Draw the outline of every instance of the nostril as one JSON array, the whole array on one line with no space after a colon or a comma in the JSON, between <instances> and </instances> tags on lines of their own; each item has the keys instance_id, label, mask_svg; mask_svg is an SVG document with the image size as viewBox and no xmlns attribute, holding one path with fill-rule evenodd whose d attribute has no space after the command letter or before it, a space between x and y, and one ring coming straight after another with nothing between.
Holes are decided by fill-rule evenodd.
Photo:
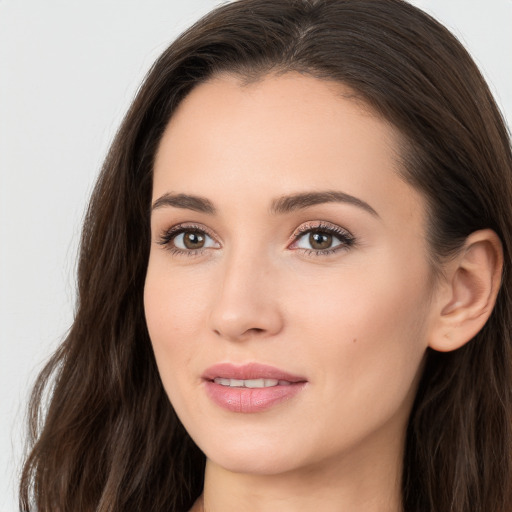
<instances>
[{"instance_id":1,"label":"nostril","mask_svg":"<svg viewBox=\"0 0 512 512\"><path fill-rule=\"evenodd\" d=\"M262 328L249 328L243 332L238 335L237 334L237 338L243 338L247 336L248 335L258 335L262 333L265 333L266 330ZM213 332L214 332L216 336L220 336L220 337L224 336L220 329L214 329Z\"/></svg>"},{"instance_id":2,"label":"nostril","mask_svg":"<svg viewBox=\"0 0 512 512\"><path fill-rule=\"evenodd\" d=\"M246 303L242 304L238 299L234 305L228 301L223 303L222 301L216 304L211 313L210 318L210 323L211 331L217 337L232 340L246 340L252 337L260 339L267 336L271 336L278 333L282 327L282 318L277 308L261 302L254 303Z\"/></svg>"}]
</instances>

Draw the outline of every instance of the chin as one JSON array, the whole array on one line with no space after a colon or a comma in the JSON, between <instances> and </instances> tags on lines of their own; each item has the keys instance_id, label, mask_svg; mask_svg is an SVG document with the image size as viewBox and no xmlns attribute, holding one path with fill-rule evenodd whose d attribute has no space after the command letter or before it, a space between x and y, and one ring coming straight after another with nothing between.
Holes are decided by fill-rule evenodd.
<instances>
[{"instance_id":1,"label":"chin","mask_svg":"<svg viewBox=\"0 0 512 512\"><path fill-rule=\"evenodd\" d=\"M207 459L226 470L233 473L267 476L282 474L296 469L296 465L289 455L281 454L273 454L265 453L263 454L259 451L255 453L241 453L230 450L229 452L217 453L213 453L211 457L207 454Z\"/></svg>"},{"instance_id":2,"label":"chin","mask_svg":"<svg viewBox=\"0 0 512 512\"><path fill-rule=\"evenodd\" d=\"M196 443L210 461L230 472L260 475L272 475L284 473L292 470L301 464L298 457L297 443L286 443L282 437L256 436L242 436L236 437L232 435L222 436L213 436L207 438L194 439Z\"/></svg>"}]
</instances>

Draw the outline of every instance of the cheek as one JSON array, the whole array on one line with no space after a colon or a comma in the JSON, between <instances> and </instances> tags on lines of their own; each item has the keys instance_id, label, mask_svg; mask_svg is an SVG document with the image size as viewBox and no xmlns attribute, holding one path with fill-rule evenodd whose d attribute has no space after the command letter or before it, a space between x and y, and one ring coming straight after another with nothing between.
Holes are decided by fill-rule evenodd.
<instances>
[{"instance_id":1,"label":"cheek","mask_svg":"<svg viewBox=\"0 0 512 512\"><path fill-rule=\"evenodd\" d=\"M144 304L146 319L152 341L157 344L168 343L178 335L192 335L200 327L202 315L205 310L204 302L197 299L204 290L204 281L201 276L190 267L178 272L169 262L169 256L162 251L153 251L150 256L144 290Z\"/></svg>"},{"instance_id":2,"label":"cheek","mask_svg":"<svg viewBox=\"0 0 512 512\"><path fill-rule=\"evenodd\" d=\"M157 256L149 262L144 291L144 304L146 321L156 360L164 386L169 392L174 380L178 380L184 369L189 368L193 356L197 349L200 338L199 333L204 322L207 309L204 301L197 300L200 283L185 279L177 272L171 272L164 259Z\"/></svg>"},{"instance_id":3,"label":"cheek","mask_svg":"<svg viewBox=\"0 0 512 512\"><path fill-rule=\"evenodd\" d=\"M339 337L343 339L354 335L355 339L364 338L366 333L377 331L399 330L403 328L407 331L413 326L424 322L428 315L429 295L426 268L407 268L407 264L403 266L392 261L387 265L381 260L379 265L372 264L358 267L347 267L303 278L297 276L293 281L293 287L288 290L286 301L288 305L287 309L299 318L317 328L319 335L324 328L331 328L337 332Z\"/></svg>"},{"instance_id":4,"label":"cheek","mask_svg":"<svg viewBox=\"0 0 512 512\"><path fill-rule=\"evenodd\" d=\"M426 348L424 319L426 304L423 296L409 279L391 279L389 273L385 279L372 279L372 274L359 274L359 279L353 280L348 276L330 283L322 299L313 295L297 307L302 313L302 324L297 332L305 350L296 349L293 354L299 354L315 379L313 383L322 393L324 435L343 448L353 442L389 428L399 437L412 406Z\"/></svg>"},{"instance_id":5,"label":"cheek","mask_svg":"<svg viewBox=\"0 0 512 512\"><path fill-rule=\"evenodd\" d=\"M426 265L415 268L397 263L396 256L388 259L381 258L378 263L359 268L345 268L324 278L317 278L314 290L305 283L296 282L295 293L290 295L289 305L297 319L297 337L302 340L305 349L302 353L305 365L315 366L315 373L324 385L331 389L333 394L343 392L346 400L356 403L364 396L388 396L388 406L393 407L408 394L416 379L427 345L427 321L429 312L428 271Z\"/></svg>"}]
</instances>

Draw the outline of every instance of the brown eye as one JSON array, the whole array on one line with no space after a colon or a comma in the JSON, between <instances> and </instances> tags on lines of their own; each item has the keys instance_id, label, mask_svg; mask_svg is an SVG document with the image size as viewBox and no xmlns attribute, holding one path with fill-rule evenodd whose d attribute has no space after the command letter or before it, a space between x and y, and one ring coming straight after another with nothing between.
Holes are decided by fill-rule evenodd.
<instances>
[{"instance_id":1,"label":"brown eye","mask_svg":"<svg viewBox=\"0 0 512 512\"><path fill-rule=\"evenodd\" d=\"M346 230L337 226L326 226L320 225L309 229L306 223L299 232L294 235L295 241L289 248L305 250L307 254L328 255L342 249L347 249L355 244L355 238Z\"/></svg>"},{"instance_id":2,"label":"brown eye","mask_svg":"<svg viewBox=\"0 0 512 512\"><path fill-rule=\"evenodd\" d=\"M311 232L309 235L309 243L312 249L319 250L323 250L328 249L332 246L333 237L331 234L323 232L318 231L316 232Z\"/></svg>"},{"instance_id":3,"label":"brown eye","mask_svg":"<svg viewBox=\"0 0 512 512\"><path fill-rule=\"evenodd\" d=\"M187 252L194 253L192 251L213 248L220 248L219 244L210 236L205 232L199 229L192 228L188 229L184 228L176 232L167 234L162 240L162 244L176 249L182 252Z\"/></svg>"},{"instance_id":4,"label":"brown eye","mask_svg":"<svg viewBox=\"0 0 512 512\"><path fill-rule=\"evenodd\" d=\"M185 231L183 234L183 243L186 248L191 250L203 248L205 244L206 238L204 234L198 231Z\"/></svg>"}]
</instances>

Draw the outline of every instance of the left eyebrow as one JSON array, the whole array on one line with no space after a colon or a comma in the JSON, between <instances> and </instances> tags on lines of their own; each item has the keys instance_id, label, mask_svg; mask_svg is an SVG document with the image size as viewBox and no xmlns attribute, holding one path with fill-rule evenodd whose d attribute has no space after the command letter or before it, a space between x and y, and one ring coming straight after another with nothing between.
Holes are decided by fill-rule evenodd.
<instances>
[{"instance_id":1,"label":"left eyebrow","mask_svg":"<svg viewBox=\"0 0 512 512\"><path fill-rule=\"evenodd\" d=\"M379 217L378 213L366 202L351 195L338 191L322 191L318 192L308 192L279 197L272 202L270 210L272 214L283 214L310 207L319 204L336 202L337 203L347 203L358 207L364 210L374 216Z\"/></svg>"}]
</instances>

